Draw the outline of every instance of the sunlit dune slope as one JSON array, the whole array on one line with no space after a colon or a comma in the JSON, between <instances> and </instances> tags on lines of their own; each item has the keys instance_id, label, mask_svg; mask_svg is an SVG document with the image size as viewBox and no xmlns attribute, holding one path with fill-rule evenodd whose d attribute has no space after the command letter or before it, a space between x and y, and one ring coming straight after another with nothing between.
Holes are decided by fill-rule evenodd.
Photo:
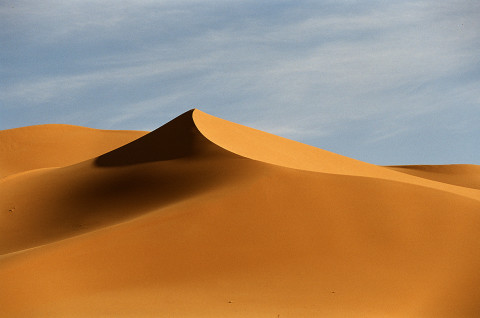
<instances>
[{"instance_id":1,"label":"sunlit dune slope","mask_svg":"<svg viewBox=\"0 0 480 318\"><path fill-rule=\"evenodd\" d=\"M180 116L156 130L112 151L73 165L33 171L0 181L0 316L11 317L473 317L480 316L480 199L478 190L461 186L473 183L476 177L464 174L465 183L451 184L365 163L228 122L195 110Z\"/></svg>"},{"instance_id":2,"label":"sunlit dune slope","mask_svg":"<svg viewBox=\"0 0 480 318\"><path fill-rule=\"evenodd\" d=\"M451 165L425 165L389 166L388 168L401 172L412 175L445 183L476 189L480 189L480 166L476 165L460 164L455 164Z\"/></svg>"},{"instance_id":3,"label":"sunlit dune slope","mask_svg":"<svg viewBox=\"0 0 480 318\"><path fill-rule=\"evenodd\" d=\"M480 200L480 191L462 187L455 184L439 182L434 180L419 178L410 174L400 173L394 170L360 161L298 142L277 136L215 117L195 109L193 117L198 128L204 136L221 147L245 157L256 160L281 166L310 171L357 176L361 176L405 182L457 193L468 197Z\"/></svg>"},{"instance_id":4,"label":"sunlit dune slope","mask_svg":"<svg viewBox=\"0 0 480 318\"><path fill-rule=\"evenodd\" d=\"M68 125L51 124L47 125L40 125L4 130L0 131L0 178L9 175L35 169L66 166L92 158L119 147L140 137L147 133L138 131L124 131L102 130Z\"/></svg>"}]
</instances>

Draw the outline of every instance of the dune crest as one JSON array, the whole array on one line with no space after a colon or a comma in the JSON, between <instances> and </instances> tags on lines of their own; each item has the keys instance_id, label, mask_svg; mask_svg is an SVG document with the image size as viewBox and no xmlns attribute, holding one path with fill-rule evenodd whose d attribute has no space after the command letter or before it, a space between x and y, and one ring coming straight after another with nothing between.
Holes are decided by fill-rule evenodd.
<instances>
[{"instance_id":1,"label":"dune crest","mask_svg":"<svg viewBox=\"0 0 480 318\"><path fill-rule=\"evenodd\" d=\"M196 126L203 135L211 141L219 146L239 155L256 160L281 166L302 170L341 174L361 174L366 169L368 170L369 164L308 145L271 134L209 115L195 108L193 115L193 119Z\"/></svg>"},{"instance_id":2,"label":"dune crest","mask_svg":"<svg viewBox=\"0 0 480 318\"><path fill-rule=\"evenodd\" d=\"M167 161L185 158L204 156L211 152L217 156L226 155L229 153L222 148L217 146L207 139L204 136L198 129L193 119L193 114L198 111L192 109L179 116L157 129L125 145L100 156L95 159L95 164L100 167L106 167L125 166L153 162Z\"/></svg>"}]
</instances>

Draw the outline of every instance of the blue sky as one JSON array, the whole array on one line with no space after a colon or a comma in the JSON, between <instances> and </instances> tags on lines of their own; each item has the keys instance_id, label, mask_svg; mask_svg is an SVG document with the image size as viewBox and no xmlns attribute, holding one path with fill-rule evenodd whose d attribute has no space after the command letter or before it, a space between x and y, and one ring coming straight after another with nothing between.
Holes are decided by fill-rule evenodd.
<instances>
[{"instance_id":1,"label":"blue sky","mask_svg":"<svg viewBox=\"0 0 480 318\"><path fill-rule=\"evenodd\" d=\"M127 129L152 130L190 108L198 108L213 115L375 164L419 164L480 163L480 0L368 1L268 1L170 0L166 1L74 0L2 0L0 4L1 73L0 96L0 129L47 123L64 123L106 129Z\"/></svg>"}]
</instances>

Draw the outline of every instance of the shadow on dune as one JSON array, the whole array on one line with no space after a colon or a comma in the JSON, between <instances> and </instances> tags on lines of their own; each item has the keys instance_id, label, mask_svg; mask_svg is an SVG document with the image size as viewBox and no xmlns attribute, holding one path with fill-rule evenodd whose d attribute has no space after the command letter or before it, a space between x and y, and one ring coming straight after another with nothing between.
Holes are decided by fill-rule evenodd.
<instances>
[{"instance_id":1,"label":"shadow on dune","mask_svg":"<svg viewBox=\"0 0 480 318\"><path fill-rule=\"evenodd\" d=\"M92 160L52 170L47 173L19 179L14 179L8 184L9 191L2 193L4 202L22 202L23 210L36 212L20 214L14 219L9 219L10 228L2 233L4 239L0 244L0 254L32 247L79 234L110 225L174 204L255 174L257 163L234 154L218 146L203 136L196 126L190 110L150 133ZM15 228L21 228L30 235L26 237ZM31 193L38 193L31 198Z\"/></svg>"},{"instance_id":2,"label":"shadow on dune","mask_svg":"<svg viewBox=\"0 0 480 318\"><path fill-rule=\"evenodd\" d=\"M194 123L192 117L193 110L190 110L150 133L132 142L96 158L94 162L96 166L103 167L114 167L132 165L150 162L163 161L176 159L191 156L194 152L195 139L198 139L201 135Z\"/></svg>"}]
</instances>

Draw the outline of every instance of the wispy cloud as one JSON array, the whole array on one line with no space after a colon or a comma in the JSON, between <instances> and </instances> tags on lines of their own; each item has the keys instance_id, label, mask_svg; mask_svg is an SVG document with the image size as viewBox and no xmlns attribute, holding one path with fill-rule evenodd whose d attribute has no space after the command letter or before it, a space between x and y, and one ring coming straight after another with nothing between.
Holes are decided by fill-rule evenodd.
<instances>
[{"instance_id":1,"label":"wispy cloud","mask_svg":"<svg viewBox=\"0 0 480 318\"><path fill-rule=\"evenodd\" d=\"M67 118L75 124L109 128L151 128L191 107L197 107L219 116L292 138L319 143L361 126L376 127L358 141L366 146L408 135L408 131L421 130L421 122L414 119L431 114L445 114L461 107L465 114L479 114L480 94L477 88L480 82L480 3L465 0L437 1L430 0L393 2L377 1L283 1L269 2L247 1L111 1L40 1L22 0L0 5L2 52L4 85L0 93L1 108L7 110L8 118L0 121L3 128L45 121L52 122ZM160 112L157 123L148 122L154 112ZM451 121L464 121L459 112ZM475 133L475 126L471 125L463 130Z\"/></svg>"}]
</instances>

